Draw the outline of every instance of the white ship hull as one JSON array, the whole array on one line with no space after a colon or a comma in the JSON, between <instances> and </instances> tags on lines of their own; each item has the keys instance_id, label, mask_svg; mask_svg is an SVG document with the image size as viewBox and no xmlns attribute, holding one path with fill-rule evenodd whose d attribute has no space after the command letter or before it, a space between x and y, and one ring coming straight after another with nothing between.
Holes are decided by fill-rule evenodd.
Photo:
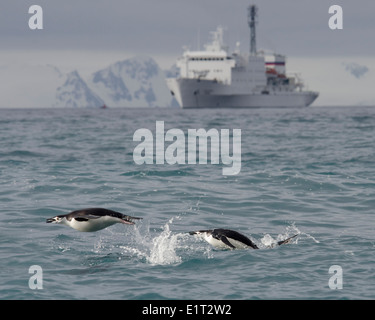
<instances>
[{"instance_id":1,"label":"white ship hull","mask_svg":"<svg viewBox=\"0 0 375 320\"><path fill-rule=\"evenodd\" d=\"M318 96L318 93L310 91L270 91L264 90L263 93L245 93L238 90L234 90L233 87L210 80L185 79L181 78L171 78L166 81L169 88L179 103L182 108L245 108L302 107L306 107L312 104Z\"/></svg>"}]
</instances>

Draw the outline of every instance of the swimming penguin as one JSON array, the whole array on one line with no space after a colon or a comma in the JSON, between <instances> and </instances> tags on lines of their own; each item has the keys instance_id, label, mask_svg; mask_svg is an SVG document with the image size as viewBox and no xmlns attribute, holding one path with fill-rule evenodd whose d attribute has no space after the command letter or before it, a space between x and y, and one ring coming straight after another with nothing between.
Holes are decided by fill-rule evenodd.
<instances>
[{"instance_id":1,"label":"swimming penguin","mask_svg":"<svg viewBox=\"0 0 375 320\"><path fill-rule=\"evenodd\" d=\"M241 249L250 247L254 249L260 249L255 243L245 236L236 231L227 229L214 229L212 230L207 230L193 231L188 233L191 235L201 235L209 243L216 248L225 249ZM276 243L279 245L285 244L290 242L292 238L296 237L298 235L294 235L294 236L278 242Z\"/></svg>"},{"instance_id":2,"label":"swimming penguin","mask_svg":"<svg viewBox=\"0 0 375 320\"><path fill-rule=\"evenodd\" d=\"M135 223L131 220L138 220L143 218L134 217L130 216L114 211L106 209L100 208L86 208L88 209L77 210L65 215L60 215L47 219L46 222L49 223L63 224L71 227L79 231L86 232L92 232L100 230L110 226L116 223L120 223L133 225Z\"/></svg>"}]
</instances>

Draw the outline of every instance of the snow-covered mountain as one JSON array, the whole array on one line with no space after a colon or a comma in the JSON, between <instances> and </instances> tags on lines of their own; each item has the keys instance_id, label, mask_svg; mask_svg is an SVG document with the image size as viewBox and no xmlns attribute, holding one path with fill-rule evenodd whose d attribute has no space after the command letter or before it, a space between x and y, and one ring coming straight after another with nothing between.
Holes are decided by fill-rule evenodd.
<instances>
[{"instance_id":1,"label":"snow-covered mountain","mask_svg":"<svg viewBox=\"0 0 375 320\"><path fill-rule=\"evenodd\" d=\"M145 56L141 56L117 62L102 70L95 72L88 81L89 86L109 107L169 107L173 105L173 100L169 90L166 85L164 73L153 59Z\"/></svg>"},{"instance_id":2,"label":"snow-covered mountain","mask_svg":"<svg viewBox=\"0 0 375 320\"><path fill-rule=\"evenodd\" d=\"M80 76L76 70L66 75L66 79L64 83L56 89L56 100L54 106L57 107L99 107L104 105L104 101L88 87L86 83Z\"/></svg>"},{"instance_id":3,"label":"snow-covered mountain","mask_svg":"<svg viewBox=\"0 0 375 320\"><path fill-rule=\"evenodd\" d=\"M117 62L104 69L95 72L86 79L82 78L78 70L66 73L51 65L31 65L27 64L0 66L0 80L2 84L0 88L0 107L11 108L15 107L24 108L74 107L100 107L105 104L109 107L166 107L179 106L166 86L165 74L151 57L140 56Z\"/></svg>"}]
</instances>

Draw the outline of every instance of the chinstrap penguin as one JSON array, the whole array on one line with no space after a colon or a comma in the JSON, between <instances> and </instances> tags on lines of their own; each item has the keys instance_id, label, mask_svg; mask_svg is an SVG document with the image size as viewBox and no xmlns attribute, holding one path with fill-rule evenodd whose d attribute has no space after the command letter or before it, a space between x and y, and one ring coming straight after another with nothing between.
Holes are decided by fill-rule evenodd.
<instances>
[{"instance_id":1,"label":"chinstrap penguin","mask_svg":"<svg viewBox=\"0 0 375 320\"><path fill-rule=\"evenodd\" d=\"M129 216L112 210L100 208L89 208L85 209L77 210L65 215L60 215L47 219L46 222L49 223L61 224L69 226L79 231L86 232L92 232L100 230L108 227L114 224L119 223L132 225L135 223L131 220L138 220L143 218Z\"/></svg>"},{"instance_id":2,"label":"chinstrap penguin","mask_svg":"<svg viewBox=\"0 0 375 320\"><path fill-rule=\"evenodd\" d=\"M227 229L214 229L212 230L208 230L192 231L188 233L191 235L197 235L201 236L210 244L215 248L224 249L242 249L250 247L254 249L260 249L257 245L247 237L240 233L236 231ZM281 241L277 241L277 245L288 244L296 235Z\"/></svg>"}]
</instances>

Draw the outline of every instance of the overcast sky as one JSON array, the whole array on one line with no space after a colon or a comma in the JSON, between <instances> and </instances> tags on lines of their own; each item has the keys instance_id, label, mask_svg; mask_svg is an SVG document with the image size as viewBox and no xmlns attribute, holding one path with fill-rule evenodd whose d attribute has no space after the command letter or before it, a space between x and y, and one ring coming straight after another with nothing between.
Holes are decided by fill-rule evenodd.
<instances>
[{"instance_id":1,"label":"overcast sky","mask_svg":"<svg viewBox=\"0 0 375 320\"><path fill-rule=\"evenodd\" d=\"M210 32L220 25L226 27L225 40L233 50L237 41L241 41L241 51L247 51L249 46L249 29L247 23L247 8L250 3L256 3L259 8L257 31L257 47L276 51L288 55L288 62L294 67L300 67L304 79L311 85L319 83L314 70L306 65L309 60L316 70L317 62L336 62L335 70L350 73L353 80L363 81L364 77L374 76L375 70L374 60L375 54L375 0L369 0L314 0L130 0L1 0L0 17L0 34L1 40L0 67L8 64L42 62L50 63L66 69L79 69L82 73L95 71L119 60L140 54L151 55L164 68L170 67L181 53L185 44L196 50L199 41L201 47L208 40ZM329 15L328 8L334 4L342 6L344 14L344 30L331 30L328 26ZM27 9L35 3L43 8L44 30L30 30L28 24L30 16ZM368 69L361 78L351 75L350 67L346 68L345 63Z\"/></svg>"}]
</instances>

